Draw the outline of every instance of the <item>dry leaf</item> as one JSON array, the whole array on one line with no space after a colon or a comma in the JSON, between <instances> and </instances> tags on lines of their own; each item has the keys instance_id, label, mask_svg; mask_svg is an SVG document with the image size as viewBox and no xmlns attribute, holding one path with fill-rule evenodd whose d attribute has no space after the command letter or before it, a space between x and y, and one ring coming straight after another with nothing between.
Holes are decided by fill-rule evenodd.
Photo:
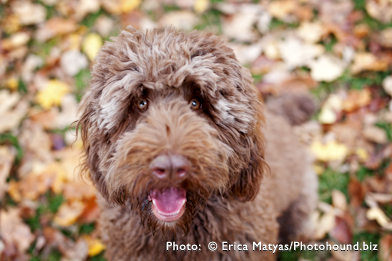
<instances>
[{"instance_id":1,"label":"dry leaf","mask_svg":"<svg viewBox=\"0 0 392 261\"><path fill-rule=\"evenodd\" d=\"M26 45L30 39L30 35L28 33L24 32L19 32L14 34L10 37L3 40L2 41L2 48L4 48L4 50L10 50L15 49L22 46Z\"/></svg>"},{"instance_id":2,"label":"dry leaf","mask_svg":"<svg viewBox=\"0 0 392 261\"><path fill-rule=\"evenodd\" d=\"M83 46L83 50L91 61L93 61L94 58L98 52L102 45L102 38L96 33L89 33L85 38L82 45Z\"/></svg>"},{"instance_id":3,"label":"dry leaf","mask_svg":"<svg viewBox=\"0 0 392 261\"><path fill-rule=\"evenodd\" d=\"M62 70L70 76L74 76L82 69L86 68L88 65L88 61L85 55L80 52L77 50L69 50L71 51L64 52L61 57L60 63Z\"/></svg>"},{"instance_id":4,"label":"dry leaf","mask_svg":"<svg viewBox=\"0 0 392 261\"><path fill-rule=\"evenodd\" d=\"M0 146L0 201L3 199L4 193L7 189L7 185L6 181L9 175L16 154L15 150L12 149L6 146Z\"/></svg>"},{"instance_id":5,"label":"dry leaf","mask_svg":"<svg viewBox=\"0 0 392 261\"><path fill-rule=\"evenodd\" d=\"M350 205L354 206L355 207L360 207L363 201L365 194L365 190L361 183L358 180L354 179L350 179L349 185L348 186L348 190L350 201Z\"/></svg>"},{"instance_id":6,"label":"dry leaf","mask_svg":"<svg viewBox=\"0 0 392 261\"><path fill-rule=\"evenodd\" d=\"M392 2L388 0L383 0L379 1L375 0L367 0L366 3L366 9L370 16L384 23L388 23L392 22Z\"/></svg>"},{"instance_id":7,"label":"dry leaf","mask_svg":"<svg viewBox=\"0 0 392 261\"><path fill-rule=\"evenodd\" d=\"M41 105L44 109L49 109L53 106L56 106L60 105L62 98L65 94L69 92L69 88L67 84L63 82L56 80L51 80L49 81L48 81L44 88L37 94L36 99L37 103Z\"/></svg>"},{"instance_id":8,"label":"dry leaf","mask_svg":"<svg viewBox=\"0 0 392 261\"><path fill-rule=\"evenodd\" d=\"M287 22L292 22L292 18L289 16L294 13L294 12L297 7L297 2L288 0L280 0L278 1L273 1L269 2L268 11L272 16L278 18L279 20L283 20Z\"/></svg>"},{"instance_id":9,"label":"dry leaf","mask_svg":"<svg viewBox=\"0 0 392 261\"><path fill-rule=\"evenodd\" d=\"M14 129L20 122L27 112L28 107L28 103L25 99L21 99L20 95L17 92L11 93L7 90L0 90L0 119L1 117L0 126L0 133L5 131Z\"/></svg>"},{"instance_id":10,"label":"dry leaf","mask_svg":"<svg viewBox=\"0 0 392 261\"><path fill-rule=\"evenodd\" d=\"M381 260L382 261L392 261L392 234L386 234L380 239L379 244L379 257Z\"/></svg>"},{"instance_id":11,"label":"dry leaf","mask_svg":"<svg viewBox=\"0 0 392 261\"><path fill-rule=\"evenodd\" d=\"M89 235L85 235L84 237L83 235L83 239L87 241L88 247L88 254L90 257L95 256L102 252L105 248L105 247L102 242L102 241L96 238L94 238Z\"/></svg>"},{"instance_id":12,"label":"dry leaf","mask_svg":"<svg viewBox=\"0 0 392 261\"><path fill-rule=\"evenodd\" d=\"M387 141L387 136L385 130L375 126L366 126L363 131L363 136L367 139L373 142L375 142L381 144L385 144L388 140Z\"/></svg>"},{"instance_id":13,"label":"dry leaf","mask_svg":"<svg viewBox=\"0 0 392 261\"><path fill-rule=\"evenodd\" d=\"M324 53L326 51L322 45L316 45L307 43L303 43L302 41L295 37L287 37L286 40L279 43L278 46L281 58L283 59L287 67L290 69L297 67L304 66L310 64L311 66L314 62L314 59ZM312 77L316 80L313 76Z\"/></svg>"},{"instance_id":14,"label":"dry leaf","mask_svg":"<svg viewBox=\"0 0 392 261\"><path fill-rule=\"evenodd\" d=\"M19 215L19 209L13 208L7 211L1 210L0 228L1 227L0 233L1 237L9 247L15 247L19 253L23 253L27 250L34 239L34 235L31 232L29 227L25 224L23 222Z\"/></svg>"},{"instance_id":15,"label":"dry leaf","mask_svg":"<svg viewBox=\"0 0 392 261\"><path fill-rule=\"evenodd\" d=\"M350 68L350 72L353 74L357 74L363 71L369 70L372 71L383 71L387 70L388 66L388 62L386 60L382 59L378 59L374 54L370 53L356 53L353 64Z\"/></svg>"},{"instance_id":16,"label":"dry leaf","mask_svg":"<svg viewBox=\"0 0 392 261\"><path fill-rule=\"evenodd\" d=\"M187 11L174 11L164 15L158 23L162 26L167 26L171 25L180 30L191 31L196 24L197 24L199 19L196 15L191 12Z\"/></svg>"},{"instance_id":17,"label":"dry leaf","mask_svg":"<svg viewBox=\"0 0 392 261\"><path fill-rule=\"evenodd\" d=\"M392 95L392 76L389 76L387 77L383 80L382 85L386 93L388 93L391 97Z\"/></svg>"},{"instance_id":18,"label":"dry leaf","mask_svg":"<svg viewBox=\"0 0 392 261\"><path fill-rule=\"evenodd\" d=\"M17 16L21 25L28 25L37 24L45 21L46 17L46 10L43 5L38 4L34 4L30 2L26 1L22 1L21 0L17 1L12 2L12 9L13 11Z\"/></svg>"},{"instance_id":19,"label":"dry leaf","mask_svg":"<svg viewBox=\"0 0 392 261\"><path fill-rule=\"evenodd\" d=\"M54 223L62 227L66 227L71 225L75 223L80 215L82 214L85 207L84 203L81 201L75 200L77 201L67 202L62 204L59 209L54 218Z\"/></svg>"},{"instance_id":20,"label":"dry leaf","mask_svg":"<svg viewBox=\"0 0 392 261\"><path fill-rule=\"evenodd\" d=\"M341 161L345 159L348 153L348 149L344 144L340 144L335 141L329 141L328 143L324 144L319 141L314 141L311 145L311 149L314 154L318 160L329 162L327 161Z\"/></svg>"},{"instance_id":21,"label":"dry leaf","mask_svg":"<svg viewBox=\"0 0 392 261\"><path fill-rule=\"evenodd\" d=\"M231 16L224 20L222 27L223 32L226 37L235 39L241 42L251 42L256 39L256 35L253 30L253 26L256 22L258 17L256 13L252 12L251 13L245 12L239 12L232 16Z\"/></svg>"},{"instance_id":22,"label":"dry leaf","mask_svg":"<svg viewBox=\"0 0 392 261\"><path fill-rule=\"evenodd\" d=\"M209 7L209 3L211 3L207 0L195 0L194 4L194 8L195 12L200 14L205 12Z\"/></svg>"},{"instance_id":23,"label":"dry leaf","mask_svg":"<svg viewBox=\"0 0 392 261\"><path fill-rule=\"evenodd\" d=\"M367 211L366 216L369 220L376 220L379 225L383 227L387 225L390 221L389 219L382 210L378 207L372 207Z\"/></svg>"},{"instance_id":24,"label":"dry leaf","mask_svg":"<svg viewBox=\"0 0 392 261\"><path fill-rule=\"evenodd\" d=\"M303 22L297 30L297 35L304 40L309 43L317 43L320 39L324 32L323 31L323 27L321 23L319 22L311 22L313 23L307 22Z\"/></svg>"},{"instance_id":25,"label":"dry leaf","mask_svg":"<svg viewBox=\"0 0 392 261\"><path fill-rule=\"evenodd\" d=\"M323 81L330 82L334 80L335 80L343 74L345 67L344 63L340 60L332 55L327 55L327 54L320 57L315 61L310 62L311 75L314 80L319 81Z\"/></svg>"},{"instance_id":26,"label":"dry leaf","mask_svg":"<svg viewBox=\"0 0 392 261\"><path fill-rule=\"evenodd\" d=\"M343 211L345 211L347 208L347 202L346 197L341 191L337 190L333 190L332 193L332 200L333 206Z\"/></svg>"},{"instance_id":27,"label":"dry leaf","mask_svg":"<svg viewBox=\"0 0 392 261\"><path fill-rule=\"evenodd\" d=\"M350 244L352 241L353 236L352 233L349 223L346 219L351 217L347 216L341 216L343 217L337 216L336 215L335 220L335 225L333 229L329 231L330 236L335 239L339 242L345 244Z\"/></svg>"},{"instance_id":28,"label":"dry leaf","mask_svg":"<svg viewBox=\"0 0 392 261\"><path fill-rule=\"evenodd\" d=\"M333 208L331 208L328 212L324 213L324 215L317 221L316 228L314 235L314 239L317 240L324 238L326 234L327 233L332 230L335 226L335 216Z\"/></svg>"},{"instance_id":29,"label":"dry leaf","mask_svg":"<svg viewBox=\"0 0 392 261\"><path fill-rule=\"evenodd\" d=\"M362 90L351 90L349 91L347 96L344 100L342 106L343 110L348 111L346 112L351 112L361 107L369 105L372 100L371 93L372 92L368 89L366 88Z\"/></svg>"},{"instance_id":30,"label":"dry leaf","mask_svg":"<svg viewBox=\"0 0 392 261\"><path fill-rule=\"evenodd\" d=\"M36 35L36 39L39 41L44 42L56 36L58 36L71 33L75 31L77 29L77 25L75 21L70 19L65 19L57 17L54 17L49 20L42 26L37 30Z\"/></svg>"}]
</instances>

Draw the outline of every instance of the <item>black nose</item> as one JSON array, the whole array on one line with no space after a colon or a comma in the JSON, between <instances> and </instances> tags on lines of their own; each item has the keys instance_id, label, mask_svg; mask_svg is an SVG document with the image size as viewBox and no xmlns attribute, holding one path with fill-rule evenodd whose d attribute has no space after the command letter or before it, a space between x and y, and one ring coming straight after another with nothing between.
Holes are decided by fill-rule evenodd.
<instances>
[{"instance_id":1,"label":"black nose","mask_svg":"<svg viewBox=\"0 0 392 261\"><path fill-rule=\"evenodd\" d=\"M190 168L190 162L184 157L180 155L164 154L160 155L153 160L150 165L150 168L153 174L160 179L181 179L185 177Z\"/></svg>"}]
</instances>

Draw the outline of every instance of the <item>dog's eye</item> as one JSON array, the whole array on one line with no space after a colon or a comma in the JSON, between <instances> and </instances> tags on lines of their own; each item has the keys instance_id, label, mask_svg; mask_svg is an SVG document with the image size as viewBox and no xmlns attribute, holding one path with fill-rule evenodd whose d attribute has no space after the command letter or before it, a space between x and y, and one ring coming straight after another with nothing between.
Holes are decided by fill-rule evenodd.
<instances>
[{"instance_id":1,"label":"dog's eye","mask_svg":"<svg viewBox=\"0 0 392 261\"><path fill-rule=\"evenodd\" d=\"M190 101L190 105L192 110L196 110L201 109L202 106L200 101L197 99L193 99Z\"/></svg>"},{"instance_id":2,"label":"dog's eye","mask_svg":"<svg viewBox=\"0 0 392 261\"><path fill-rule=\"evenodd\" d=\"M138 101L138 105L137 103L139 109L142 110L146 110L148 106L148 103L146 99L142 99Z\"/></svg>"}]
</instances>

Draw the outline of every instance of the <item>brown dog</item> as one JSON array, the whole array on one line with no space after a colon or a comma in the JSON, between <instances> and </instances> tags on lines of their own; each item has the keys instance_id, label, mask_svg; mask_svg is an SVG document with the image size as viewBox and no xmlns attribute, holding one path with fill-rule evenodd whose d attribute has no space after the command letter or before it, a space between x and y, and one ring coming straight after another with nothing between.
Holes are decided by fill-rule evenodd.
<instances>
[{"instance_id":1,"label":"brown dog","mask_svg":"<svg viewBox=\"0 0 392 261\"><path fill-rule=\"evenodd\" d=\"M152 31L144 34L129 27L102 47L93 66L90 88L83 98L80 108L82 116L78 123L81 129L86 155L84 166L101 195L99 201L102 211L100 222L102 237L107 247L105 256L110 260L275 260L277 253L263 250L263 244L277 244L280 232L281 240L291 240L307 234L309 216L316 204L317 177L311 171L310 159L292 132L290 125L282 117L266 112L256 90L252 85L252 78L248 70L240 65L232 51L219 37L194 31L188 34L176 32L173 28ZM212 241L217 242L217 249L211 252L207 245Z\"/></svg>"}]
</instances>

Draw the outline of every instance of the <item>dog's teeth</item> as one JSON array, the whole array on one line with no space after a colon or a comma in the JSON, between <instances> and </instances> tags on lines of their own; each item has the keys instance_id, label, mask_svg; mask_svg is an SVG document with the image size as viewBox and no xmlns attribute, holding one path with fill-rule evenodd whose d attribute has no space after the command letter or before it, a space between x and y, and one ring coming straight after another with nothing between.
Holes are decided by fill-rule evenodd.
<instances>
[{"instance_id":1,"label":"dog's teeth","mask_svg":"<svg viewBox=\"0 0 392 261\"><path fill-rule=\"evenodd\" d=\"M155 205L156 207L155 201L156 200L152 199L153 205Z\"/></svg>"}]
</instances>

